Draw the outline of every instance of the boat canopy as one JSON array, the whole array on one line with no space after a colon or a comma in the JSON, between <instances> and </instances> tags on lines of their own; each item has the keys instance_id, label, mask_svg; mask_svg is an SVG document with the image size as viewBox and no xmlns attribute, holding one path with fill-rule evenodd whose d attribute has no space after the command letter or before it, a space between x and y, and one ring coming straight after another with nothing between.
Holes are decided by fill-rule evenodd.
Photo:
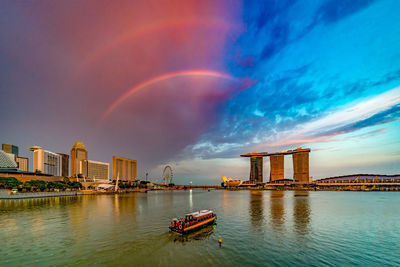
<instances>
[{"instance_id":1,"label":"boat canopy","mask_svg":"<svg viewBox=\"0 0 400 267\"><path fill-rule=\"evenodd\" d=\"M210 210L202 210L200 211L199 211L191 213L186 214L185 216L193 216L195 218L200 217L210 214L214 213Z\"/></svg>"}]
</instances>

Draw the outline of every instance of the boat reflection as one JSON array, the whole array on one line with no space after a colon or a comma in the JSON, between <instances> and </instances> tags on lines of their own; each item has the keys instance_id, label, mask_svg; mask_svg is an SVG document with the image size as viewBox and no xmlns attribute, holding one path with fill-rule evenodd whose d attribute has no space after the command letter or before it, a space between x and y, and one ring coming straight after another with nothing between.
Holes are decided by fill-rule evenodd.
<instances>
[{"instance_id":1,"label":"boat reflection","mask_svg":"<svg viewBox=\"0 0 400 267\"><path fill-rule=\"evenodd\" d=\"M270 191L270 212L272 227L276 230L282 229L284 225L285 219L284 202L285 192L283 191Z\"/></svg>"},{"instance_id":2,"label":"boat reflection","mask_svg":"<svg viewBox=\"0 0 400 267\"><path fill-rule=\"evenodd\" d=\"M295 232L299 235L304 235L308 234L309 230L309 227L311 219L310 217L311 211L309 201L309 192L307 191L294 191L294 205L293 209L294 227Z\"/></svg>"},{"instance_id":3,"label":"boat reflection","mask_svg":"<svg viewBox=\"0 0 400 267\"><path fill-rule=\"evenodd\" d=\"M216 224L212 225L210 225L195 232L183 235L172 232L170 232L170 237L169 239L174 242L183 242L181 243L188 242L198 240L203 240L209 238L213 233L214 229L216 226Z\"/></svg>"},{"instance_id":4,"label":"boat reflection","mask_svg":"<svg viewBox=\"0 0 400 267\"><path fill-rule=\"evenodd\" d=\"M262 191L252 191L254 190L250 191L250 196L249 211L251 223L253 227L257 228L261 226L263 222L264 217L263 214L263 196L264 192Z\"/></svg>"}]
</instances>

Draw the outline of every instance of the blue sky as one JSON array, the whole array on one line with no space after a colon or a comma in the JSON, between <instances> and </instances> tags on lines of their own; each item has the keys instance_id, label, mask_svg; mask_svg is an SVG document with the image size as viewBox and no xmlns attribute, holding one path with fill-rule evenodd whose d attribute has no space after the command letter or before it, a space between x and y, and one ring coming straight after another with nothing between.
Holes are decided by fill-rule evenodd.
<instances>
[{"instance_id":1,"label":"blue sky","mask_svg":"<svg viewBox=\"0 0 400 267\"><path fill-rule=\"evenodd\" d=\"M226 114L212 131L204 135L203 140L193 146L196 153L211 159L218 155L222 157L233 157L244 151L281 151L299 146L311 148L311 172L316 178L353 173L398 173L400 164L399 96L400 70L400 35L399 4L395 1L305 1L287 3L268 1L261 5L245 7L244 18L248 29L230 49L239 50L242 56L252 58L251 66L238 67L235 63L230 64L232 72L247 75L258 82L221 107L221 113ZM368 101L372 101L391 89L396 91L376 103L355 110L351 109ZM305 132L301 127L326 120ZM285 161L286 173L292 173L290 158ZM235 177L238 170L227 168L226 172ZM339 123L334 114L338 114L344 121ZM243 158L240 163L243 169L247 166ZM299 142L287 140L288 135ZM264 174L268 177L268 165ZM241 172L241 176L246 176L247 172ZM377 109L367 112L376 105Z\"/></svg>"},{"instance_id":2,"label":"blue sky","mask_svg":"<svg viewBox=\"0 0 400 267\"><path fill-rule=\"evenodd\" d=\"M171 3L167 1L144 2L136 1L116 1L109 6L103 1L94 1L90 7L74 1L60 1L56 4L46 1L34 6L27 2L3 1L0 5L0 48L0 104L2 113L0 137L2 142L20 145L24 154L31 157L25 147L36 144L53 151L67 153L77 139L83 141L88 149L90 159L111 162L112 154L137 159L140 177L148 171L153 179L160 179L163 166L172 165L177 183L218 184L222 174L247 180L249 172L249 160L238 156L244 153L258 151L274 152L303 147L311 147L310 172L315 179L345 174L363 173L400 174L400 3L396 1L331 0L326 1L214 1ZM112 103L131 88L149 79L173 72L195 69L214 71L232 76L238 82L233 82L197 77L175 78L158 83L126 100L102 126L97 120ZM292 177L291 157L285 157L286 177ZM264 181L269 177L269 161L265 159ZM131 39L123 37L133 29L138 29ZM87 56L94 51L104 51L101 55Z\"/></svg>"}]
</instances>

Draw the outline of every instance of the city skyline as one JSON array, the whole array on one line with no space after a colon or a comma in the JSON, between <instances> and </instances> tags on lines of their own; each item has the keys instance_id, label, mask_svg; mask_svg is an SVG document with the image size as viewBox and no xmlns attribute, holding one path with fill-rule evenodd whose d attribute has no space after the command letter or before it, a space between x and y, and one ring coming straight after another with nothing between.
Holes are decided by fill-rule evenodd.
<instances>
[{"instance_id":1,"label":"city skyline","mask_svg":"<svg viewBox=\"0 0 400 267\"><path fill-rule=\"evenodd\" d=\"M0 141L20 147L19 154L33 160L27 148L35 144L67 155L77 139L90 149L90 158L111 164L113 154L138 160L137 175L142 179L148 171L149 177L159 179L165 165L173 166L175 183L217 184L222 174L247 180L250 172L248 159L239 157L244 153L285 151L299 147L310 148L310 174L314 179L357 173L400 174L400 37L399 5L394 1L341 1L340 5L331 0L317 3L309 1L273 1L251 2L210 1L158 2L122 1L108 5L106 0L77 5L67 1L58 1L57 6L43 0L37 3L5 1L0 4L0 41L4 53L0 53L0 103L2 115ZM285 177L292 178L291 157L285 157ZM269 161L264 163L264 181L269 180Z\"/></svg>"}]
</instances>

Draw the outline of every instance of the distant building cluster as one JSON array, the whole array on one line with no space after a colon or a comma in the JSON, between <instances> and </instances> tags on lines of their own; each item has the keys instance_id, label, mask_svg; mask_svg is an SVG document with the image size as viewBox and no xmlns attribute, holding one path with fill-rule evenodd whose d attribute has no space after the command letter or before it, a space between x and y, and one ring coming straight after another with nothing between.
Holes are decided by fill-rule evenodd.
<instances>
[{"instance_id":1,"label":"distant building cluster","mask_svg":"<svg viewBox=\"0 0 400 267\"><path fill-rule=\"evenodd\" d=\"M27 149L33 152L33 173L29 172L29 159L25 157L20 157L18 146L7 144L2 144L2 150L0 150L0 172L8 172L32 174L39 174L53 176L80 178L88 178L96 180L110 180L110 164L106 162L94 161L88 159L88 152L85 146L82 142L77 141L71 148L70 155L62 153L58 153L50 151L38 146L32 146ZM112 179L118 179L122 181L132 181L137 179L137 161L130 159L121 157L113 156L112 161Z\"/></svg>"},{"instance_id":2,"label":"distant building cluster","mask_svg":"<svg viewBox=\"0 0 400 267\"><path fill-rule=\"evenodd\" d=\"M19 156L19 148L16 146L9 144L2 144L2 151L3 151L13 160L17 163L17 169L23 171L28 171L29 167L28 162L28 158Z\"/></svg>"},{"instance_id":3,"label":"distant building cluster","mask_svg":"<svg viewBox=\"0 0 400 267\"><path fill-rule=\"evenodd\" d=\"M250 157L250 174L249 181L242 182L242 185L257 184L263 184L263 157L270 157L270 182L282 181L285 180L284 175L284 155L292 155L293 159L293 168L294 172L293 181L304 183L308 183L312 182L312 178L309 175L309 154L311 149L307 148L307 149L298 148L294 150L289 150L285 152L276 152L272 153L264 152L254 152L241 155L241 157Z\"/></svg>"}]
</instances>

